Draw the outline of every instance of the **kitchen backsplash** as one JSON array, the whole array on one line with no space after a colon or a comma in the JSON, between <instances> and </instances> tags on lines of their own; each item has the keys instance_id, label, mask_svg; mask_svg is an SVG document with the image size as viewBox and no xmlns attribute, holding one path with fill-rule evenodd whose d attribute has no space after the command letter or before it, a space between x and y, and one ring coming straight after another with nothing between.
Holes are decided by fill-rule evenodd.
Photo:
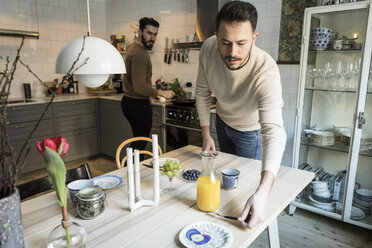
<instances>
[{"instance_id":1,"label":"kitchen backsplash","mask_svg":"<svg viewBox=\"0 0 372 248\"><path fill-rule=\"evenodd\" d=\"M183 85L189 81L193 83L194 88L197 73L199 50L191 50L189 54L190 62L186 64L172 61L169 65L164 63L164 52L166 36L170 40L185 42L187 34L195 33L196 15L196 0L95 0L90 0L91 30L93 36L104 38L109 41L111 34L125 34L127 41L132 42L134 35L133 24L137 24L139 19L144 16L150 16L156 18L160 24L159 35L150 56L153 64L153 83L161 76L167 81L172 81L177 76ZM54 68L57 55L63 46L73 39L86 34L87 30L86 9L86 0L36 0L39 23L40 40L26 40L22 55L23 60L45 81L51 81L62 76L54 73ZM257 30L259 35L256 45L265 50L276 60L278 55L278 51L281 5L281 0L249 0L257 8L259 17ZM299 65L279 65L282 78L284 103L283 116L288 139L283 161L284 165L291 165L294 126L295 106ZM37 30L35 2L28 0L0 0L0 28L14 29ZM31 86L37 82L21 65L17 71L14 84L12 88L12 97L23 97L22 83L31 82ZM13 59L20 39L0 37L0 55L5 56L10 55ZM79 87L80 93L87 90L83 87ZM4 65L0 64L0 71Z\"/></svg>"},{"instance_id":2,"label":"kitchen backsplash","mask_svg":"<svg viewBox=\"0 0 372 248\"><path fill-rule=\"evenodd\" d=\"M22 59L25 63L29 64L33 71L44 81L53 81L54 78L62 78L62 76L54 73L56 59L60 51L69 41L87 34L87 21L86 0L37 0L37 10L35 7L35 1L25 0L0 0L0 28L21 30L36 31L40 32L40 40L26 40L21 55ZM91 31L94 36L107 39L105 11L105 0L90 0ZM14 82L11 91L11 97L23 97L22 83L31 83L31 90L33 84L37 84L37 81L23 66L19 65L16 72ZM18 38L14 38L0 37L0 55L3 57L9 56L14 59L18 46L22 40ZM4 62L0 63L0 70L4 69ZM85 91L84 86L80 86L80 92ZM36 17L36 10L38 15L38 21Z\"/></svg>"}]
</instances>

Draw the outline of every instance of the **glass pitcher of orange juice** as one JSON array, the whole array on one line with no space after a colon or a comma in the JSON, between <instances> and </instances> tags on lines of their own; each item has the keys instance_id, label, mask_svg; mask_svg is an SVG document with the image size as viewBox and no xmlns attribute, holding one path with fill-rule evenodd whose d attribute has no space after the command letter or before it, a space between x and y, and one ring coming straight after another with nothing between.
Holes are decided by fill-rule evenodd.
<instances>
[{"instance_id":1,"label":"glass pitcher of orange juice","mask_svg":"<svg viewBox=\"0 0 372 248\"><path fill-rule=\"evenodd\" d=\"M203 170L198 178L197 183L197 205L200 210L208 212L212 212L218 209L220 205L220 181L216 175L215 166L215 160L218 154L217 152L213 151L202 151L201 155L203 163Z\"/></svg>"}]
</instances>

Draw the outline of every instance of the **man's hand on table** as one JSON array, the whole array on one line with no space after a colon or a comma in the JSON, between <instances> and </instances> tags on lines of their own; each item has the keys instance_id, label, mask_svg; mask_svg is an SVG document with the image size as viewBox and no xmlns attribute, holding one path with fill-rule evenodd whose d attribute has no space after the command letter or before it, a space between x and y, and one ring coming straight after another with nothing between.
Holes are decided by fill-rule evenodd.
<instances>
[{"instance_id":1,"label":"man's hand on table","mask_svg":"<svg viewBox=\"0 0 372 248\"><path fill-rule=\"evenodd\" d=\"M250 229L254 227L265 219L266 206L275 177L273 173L269 171L263 171L262 174L260 184L257 190L247 201L244 208L242 213L238 219L244 228L248 228Z\"/></svg>"}]
</instances>

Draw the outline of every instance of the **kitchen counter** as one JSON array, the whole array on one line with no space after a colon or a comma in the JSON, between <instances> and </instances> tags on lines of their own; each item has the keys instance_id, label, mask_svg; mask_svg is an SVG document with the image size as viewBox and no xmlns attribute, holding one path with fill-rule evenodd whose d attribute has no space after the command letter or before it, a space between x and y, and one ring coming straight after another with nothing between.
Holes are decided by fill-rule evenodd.
<instances>
[{"instance_id":1,"label":"kitchen counter","mask_svg":"<svg viewBox=\"0 0 372 248\"><path fill-rule=\"evenodd\" d=\"M75 94L71 95L59 95L54 98L53 102L74 101L92 99L103 99L117 101L121 101L123 94L114 94L101 96L97 96L88 94ZM48 103L50 101L51 97L40 97L38 98L32 98L30 102L28 102L10 103L9 106L28 105L44 103ZM151 103L154 105L165 106L172 103L169 101L163 103L158 100L155 99L151 99ZM23 100L25 99L17 98L13 98L8 100L12 101Z\"/></svg>"},{"instance_id":2,"label":"kitchen counter","mask_svg":"<svg viewBox=\"0 0 372 248\"><path fill-rule=\"evenodd\" d=\"M109 95L103 95L99 96L83 93L81 94L75 94L57 95L54 100L53 102L74 101L92 99L102 99L116 101L121 101L123 94L116 94L116 93ZM44 103L48 103L50 101L51 97L40 97L38 98L32 98L30 102L28 102L10 103L9 106L28 105ZM161 102L157 99L151 98L151 104L154 105L160 106L164 106L172 104L172 101ZM10 101L15 101L19 100L20 101L25 100L22 98L11 98ZM211 113L216 113L216 108L211 108Z\"/></svg>"}]
</instances>

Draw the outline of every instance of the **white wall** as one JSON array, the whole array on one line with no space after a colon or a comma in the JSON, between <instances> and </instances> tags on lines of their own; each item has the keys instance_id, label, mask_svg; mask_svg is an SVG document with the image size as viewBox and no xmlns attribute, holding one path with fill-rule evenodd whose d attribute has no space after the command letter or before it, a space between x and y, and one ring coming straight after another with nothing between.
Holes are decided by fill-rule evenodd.
<instances>
[{"instance_id":1,"label":"white wall","mask_svg":"<svg viewBox=\"0 0 372 248\"><path fill-rule=\"evenodd\" d=\"M258 13L259 20L258 18L257 32L259 32L259 37L255 45L267 51L276 61L278 57L279 33L280 29L281 0L250 0L249 2L256 6ZM292 163L292 157L294 129L295 113L297 89L299 72L299 65L279 65L281 76L284 103L283 114L284 125L287 135L287 142L285 152L283 157L282 164L290 166Z\"/></svg>"},{"instance_id":2,"label":"white wall","mask_svg":"<svg viewBox=\"0 0 372 248\"><path fill-rule=\"evenodd\" d=\"M67 43L73 39L86 35L87 31L87 21L86 0L37 0L37 10L34 0L0 0L0 28L21 30L36 31L40 32L40 40L26 39L24 47L21 54L21 59L40 77L42 81L52 81L56 78L61 79L62 75L58 75L54 73L55 62L59 52ZM106 38L105 0L90 0L91 30L93 35L97 37ZM11 90L11 97L23 97L22 83L31 83L31 88L39 82L19 64L17 69ZM17 38L0 37L0 55L3 57L9 56L13 60L21 40ZM4 59L0 63L0 70L4 70ZM36 16L36 9L38 15L39 26ZM84 87L80 86L80 90L84 91Z\"/></svg>"},{"instance_id":3,"label":"white wall","mask_svg":"<svg viewBox=\"0 0 372 248\"><path fill-rule=\"evenodd\" d=\"M153 82L161 76L167 81L173 81L177 76L182 84L190 81L194 84L196 79L196 75L198 64L198 50L191 50L189 54L190 60L189 64L182 63L171 61L171 64L164 63L164 53L166 36L169 40L168 48L173 38L173 41L186 42L186 34L194 34L196 22L196 0L164 0L160 1L140 0L134 1L106 0L107 31L108 35L113 34L125 34L127 42L132 42L134 35L133 29L130 25L136 25L141 18L145 16L155 18L160 24L159 33L157 39L150 55L153 67Z\"/></svg>"},{"instance_id":4,"label":"white wall","mask_svg":"<svg viewBox=\"0 0 372 248\"><path fill-rule=\"evenodd\" d=\"M134 34L131 25L137 24L139 19L145 16L153 17L159 21L160 25L158 38L150 55L153 65L153 82L162 75L166 81L171 81L177 76L183 84L190 81L195 85L199 50L191 50L190 55L190 64L173 62L169 65L163 62L164 58L165 38L174 39L184 43L186 34L194 33L196 21L196 0L90 0L91 28L93 35L108 40L111 34L125 34L127 41L132 41ZM22 55L24 61L29 64L36 73L45 81L51 81L55 78L62 76L54 74L54 66L57 55L61 48L73 39L86 34L87 28L85 0L37 0L38 13L40 26L40 40L27 40ZM250 0L257 7L259 17L257 30L260 35L255 45L265 50L276 60L278 55L278 49L281 7L281 0ZM288 138L283 161L286 166L291 164L298 74L299 65L279 65L282 81L284 102L283 117ZM37 29L34 1L30 0L0 0L0 28L8 28L33 30ZM20 66L12 90L12 97L19 97L23 96L22 83L27 82L37 83L35 79ZM9 55L14 56L19 39L0 37L0 56Z\"/></svg>"}]
</instances>

